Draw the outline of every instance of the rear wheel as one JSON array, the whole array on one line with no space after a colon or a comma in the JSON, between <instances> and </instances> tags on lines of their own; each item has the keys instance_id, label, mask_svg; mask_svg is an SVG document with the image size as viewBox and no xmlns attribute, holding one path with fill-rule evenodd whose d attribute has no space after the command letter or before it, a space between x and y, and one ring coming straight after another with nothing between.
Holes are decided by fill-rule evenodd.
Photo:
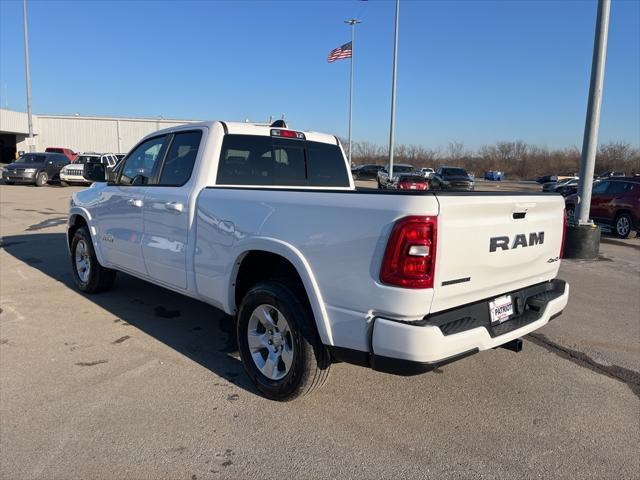
<instances>
[{"instance_id":1,"label":"rear wheel","mask_svg":"<svg viewBox=\"0 0 640 480\"><path fill-rule=\"evenodd\" d=\"M279 281L268 281L257 284L246 294L240 306L237 324L237 341L243 365L247 373L259 391L271 400L288 401L310 393L325 383L328 376L330 364L330 358L326 348L321 342L316 330L313 315L308 307L293 293L294 289Z\"/></svg>"},{"instance_id":2,"label":"rear wheel","mask_svg":"<svg viewBox=\"0 0 640 480\"><path fill-rule=\"evenodd\" d=\"M35 185L39 187L43 186L48 183L49 178L47 173L43 171L44 172L39 172L36 177L36 180Z\"/></svg>"},{"instance_id":3,"label":"rear wheel","mask_svg":"<svg viewBox=\"0 0 640 480\"><path fill-rule=\"evenodd\" d=\"M73 237L71 245L71 260L75 283L80 290L87 293L95 293L110 289L115 281L116 271L101 266L97 259L88 228L83 226L76 230Z\"/></svg>"},{"instance_id":4,"label":"rear wheel","mask_svg":"<svg viewBox=\"0 0 640 480\"><path fill-rule=\"evenodd\" d=\"M632 230L632 220L631 216L627 213L622 213L617 216L615 221L614 228L616 235L620 238L626 239L630 237Z\"/></svg>"}]
</instances>

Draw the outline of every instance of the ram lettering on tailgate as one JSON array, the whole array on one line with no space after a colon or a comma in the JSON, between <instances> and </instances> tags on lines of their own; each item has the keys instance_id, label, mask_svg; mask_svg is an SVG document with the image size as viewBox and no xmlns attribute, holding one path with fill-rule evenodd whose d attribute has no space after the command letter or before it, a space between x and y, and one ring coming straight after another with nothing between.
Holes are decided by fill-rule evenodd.
<instances>
[{"instance_id":1,"label":"ram lettering on tailgate","mask_svg":"<svg viewBox=\"0 0 640 480\"><path fill-rule=\"evenodd\" d=\"M498 248L504 250L515 249L520 246L525 247L532 246L544 243L544 231L536 233L535 232L529 233L528 240L526 234L516 234L512 242L508 236L490 237L490 252L495 252Z\"/></svg>"}]
</instances>

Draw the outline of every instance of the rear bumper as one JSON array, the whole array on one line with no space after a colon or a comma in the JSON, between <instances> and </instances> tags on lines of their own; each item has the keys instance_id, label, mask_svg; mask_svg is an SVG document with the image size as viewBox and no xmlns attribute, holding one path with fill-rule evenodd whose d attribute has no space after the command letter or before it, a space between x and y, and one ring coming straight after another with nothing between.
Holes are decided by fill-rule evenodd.
<instances>
[{"instance_id":1,"label":"rear bumper","mask_svg":"<svg viewBox=\"0 0 640 480\"><path fill-rule=\"evenodd\" d=\"M334 349L334 356L342 360L362 364L363 355L367 357L366 362L373 369L401 375L412 375L422 373L481 351L500 346L540 328L561 313L567 304L569 293L569 285L561 280L555 280L512 292L505 292L513 296L516 313L511 319L501 324L492 326L489 317L488 300L478 302L428 316L420 322L406 323L378 317L372 320L369 352L360 352L360 362L355 354L351 360L343 349Z\"/></svg>"}]
</instances>

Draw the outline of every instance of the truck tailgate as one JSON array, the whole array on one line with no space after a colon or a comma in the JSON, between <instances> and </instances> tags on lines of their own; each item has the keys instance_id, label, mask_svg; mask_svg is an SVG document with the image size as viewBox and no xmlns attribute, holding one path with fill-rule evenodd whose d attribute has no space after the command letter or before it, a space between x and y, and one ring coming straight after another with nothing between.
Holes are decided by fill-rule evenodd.
<instances>
[{"instance_id":1,"label":"truck tailgate","mask_svg":"<svg viewBox=\"0 0 640 480\"><path fill-rule=\"evenodd\" d=\"M556 278L560 263L559 258L563 236L564 204L563 198L558 195L498 195L472 194L437 195L439 207L434 295L430 312L441 311L468 303L497 296L510 291Z\"/></svg>"}]
</instances>

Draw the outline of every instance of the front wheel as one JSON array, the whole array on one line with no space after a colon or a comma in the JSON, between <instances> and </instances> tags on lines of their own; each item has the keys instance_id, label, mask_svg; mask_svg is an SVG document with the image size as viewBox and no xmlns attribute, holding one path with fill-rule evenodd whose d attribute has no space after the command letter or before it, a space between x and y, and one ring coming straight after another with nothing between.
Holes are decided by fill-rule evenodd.
<instances>
[{"instance_id":1,"label":"front wheel","mask_svg":"<svg viewBox=\"0 0 640 480\"><path fill-rule=\"evenodd\" d=\"M322 344L315 328L314 319L309 307L296 296L288 285L277 281L267 281L256 285L244 296L238 313L236 331L239 350L243 365L248 375L260 392L270 399L281 401L288 401L310 393L324 384L328 376L330 364L330 358L326 347Z\"/></svg>"},{"instance_id":2,"label":"front wheel","mask_svg":"<svg viewBox=\"0 0 640 480\"><path fill-rule=\"evenodd\" d=\"M47 184L49 178L47 173L43 171L44 172L39 172L36 177L35 185L38 187L45 186L43 185Z\"/></svg>"},{"instance_id":3,"label":"front wheel","mask_svg":"<svg viewBox=\"0 0 640 480\"><path fill-rule=\"evenodd\" d=\"M88 293L95 293L110 289L115 281L116 271L104 267L98 262L89 232L87 227L80 227L74 234L71 245L71 261L74 279L77 286L81 291Z\"/></svg>"},{"instance_id":4,"label":"front wheel","mask_svg":"<svg viewBox=\"0 0 640 480\"><path fill-rule=\"evenodd\" d=\"M615 224L615 232L618 237L624 239L631 237L632 227L632 220L631 216L627 213L621 213L616 217Z\"/></svg>"}]
</instances>

